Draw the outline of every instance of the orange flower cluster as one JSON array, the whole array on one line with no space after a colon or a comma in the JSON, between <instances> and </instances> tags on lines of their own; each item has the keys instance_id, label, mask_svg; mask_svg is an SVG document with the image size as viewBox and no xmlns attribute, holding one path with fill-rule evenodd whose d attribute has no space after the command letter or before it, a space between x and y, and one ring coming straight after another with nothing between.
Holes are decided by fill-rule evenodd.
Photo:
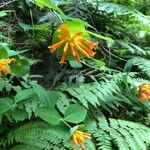
<instances>
[{"instance_id":1,"label":"orange flower cluster","mask_svg":"<svg viewBox=\"0 0 150 150\"><path fill-rule=\"evenodd\" d=\"M140 95L140 99L143 100L150 100L150 83L145 83L141 85L140 85L139 89Z\"/></svg>"},{"instance_id":2,"label":"orange flower cluster","mask_svg":"<svg viewBox=\"0 0 150 150\"><path fill-rule=\"evenodd\" d=\"M3 72L7 74L10 74L10 70L7 68L8 64L12 63L10 62L15 62L15 59L14 58L10 59L8 58L6 59L0 59L0 75L1 77L1 72Z\"/></svg>"},{"instance_id":3,"label":"orange flower cluster","mask_svg":"<svg viewBox=\"0 0 150 150\"><path fill-rule=\"evenodd\" d=\"M85 138L91 139L91 134L87 133L77 130L76 130L72 136L72 141L73 147L74 147L79 144L82 150L86 149L85 148L85 145L84 144Z\"/></svg>"},{"instance_id":4,"label":"orange flower cluster","mask_svg":"<svg viewBox=\"0 0 150 150\"><path fill-rule=\"evenodd\" d=\"M53 45L48 47L50 49L51 53L54 53L56 49L61 48L59 47L63 47L63 52L60 62L60 64L64 64L65 63L65 59L67 55L67 52L70 51L71 51L73 55L78 62L79 64L80 62L80 57L78 53L78 51L84 56L89 58L94 56L95 54L95 52L91 50L94 49L96 46L97 48L98 42L94 43L86 39L81 36L82 34L82 32L78 32L73 35L71 34L67 28L68 27L62 26L61 26L59 30L60 35L58 35L58 37L60 41L57 43Z\"/></svg>"}]
</instances>

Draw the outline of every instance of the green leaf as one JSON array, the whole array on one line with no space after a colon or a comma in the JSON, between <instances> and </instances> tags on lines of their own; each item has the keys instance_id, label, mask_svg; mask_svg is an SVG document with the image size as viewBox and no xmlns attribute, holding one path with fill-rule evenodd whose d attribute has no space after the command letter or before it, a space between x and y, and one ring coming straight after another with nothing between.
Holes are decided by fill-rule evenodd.
<instances>
[{"instance_id":1,"label":"green leaf","mask_svg":"<svg viewBox=\"0 0 150 150\"><path fill-rule=\"evenodd\" d=\"M76 60L70 60L69 62L71 67L74 68L78 69L76 68L82 68L82 64L77 62Z\"/></svg>"},{"instance_id":2,"label":"green leaf","mask_svg":"<svg viewBox=\"0 0 150 150\"><path fill-rule=\"evenodd\" d=\"M7 58L7 51L3 50L0 50L0 59Z\"/></svg>"},{"instance_id":3,"label":"green leaf","mask_svg":"<svg viewBox=\"0 0 150 150\"><path fill-rule=\"evenodd\" d=\"M22 77L26 75L26 73L27 75L30 70L30 66L29 62L25 59L19 59L19 57L17 57L16 60L16 62L15 62L10 65L11 71L12 73L19 77Z\"/></svg>"},{"instance_id":4,"label":"green leaf","mask_svg":"<svg viewBox=\"0 0 150 150\"><path fill-rule=\"evenodd\" d=\"M29 115L28 114L25 110L17 109L13 111L12 114L12 118L17 122L18 121L22 121L28 118Z\"/></svg>"},{"instance_id":5,"label":"green leaf","mask_svg":"<svg viewBox=\"0 0 150 150\"><path fill-rule=\"evenodd\" d=\"M112 38L103 36L99 34L91 32L92 31L85 31L92 35L100 39L105 40L109 42L114 42L114 40Z\"/></svg>"},{"instance_id":6,"label":"green leaf","mask_svg":"<svg viewBox=\"0 0 150 150\"><path fill-rule=\"evenodd\" d=\"M55 125L57 125L61 120L61 118L59 114L54 108L50 107L40 107L36 109L35 114L42 119L50 124Z\"/></svg>"},{"instance_id":7,"label":"green leaf","mask_svg":"<svg viewBox=\"0 0 150 150\"><path fill-rule=\"evenodd\" d=\"M49 102L49 98L48 93L41 85L37 84L34 83L32 86L34 90L35 94L36 93L43 103L45 103Z\"/></svg>"},{"instance_id":8,"label":"green leaf","mask_svg":"<svg viewBox=\"0 0 150 150\"><path fill-rule=\"evenodd\" d=\"M132 60L127 60L129 61L125 64L124 69L123 71L126 72L130 72L132 68L133 64Z\"/></svg>"},{"instance_id":9,"label":"green leaf","mask_svg":"<svg viewBox=\"0 0 150 150\"><path fill-rule=\"evenodd\" d=\"M47 93L49 98L48 102L49 106L54 107L56 103L60 96L60 93L56 91L47 91Z\"/></svg>"},{"instance_id":10,"label":"green leaf","mask_svg":"<svg viewBox=\"0 0 150 150\"><path fill-rule=\"evenodd\" d=\"M35 3L39 6L41 7L45 6L51 9L53 9L57 11L60 15L64 16L64 14L61 9L60 9L56 6L49 0L35 0Z\"/></svg>"},{"instance_id":11,"label":"green leaf","mask_svg":"<svg viewBox=\"0 0 150 150\"><path fill-rule=\"evenodd\" d=\"M82 122L85 118L87 114L87 110L83 107L77 104L72 104L74 105L70 105L67 109L64 116L65 117L64 120L68 122L74 123L78 123Z\"/></svg>"},{"instance_id":12,"label":"green leaf","mask_svg":"<svg viewBox=\"0 0 150 150\"><path fill-rule=\"evenodd\" d=\"M96 63L100 69L104 69L105 65L105 63L103 61L95 59L93 59Z\"/></svg>"},{"instance_id":13,"label":"green leaf","mask_svg":"<svg viewBox=\"0 0 150 150\"><path fill-rule=\"evenodd\" d=\"M1 47L1 44L0 47L0 59L4 58L8 58L7 57L8 54L6 50Z\"/></svg>"},{"instance_id":14,"label":"green leaf","mask_svg":"<svg viewBox=\"0 0 150 150\"><path fill-rule=\"evenodd\" d=\"M14 99L16 103L27 99L31 98L35 93L33 89L34 88L29 88L31 89L27 89L19 91L18 92L15 97Z\"/></svg>"},{"instance_id":15,"label":"green leaf","mask_svg":"<svg viewBox=\"0 0 150 150\"><path fill-rule=\"evenodd\" d=\"M8 43L1 43L0 46L0 50L3 50L7 52L7 56L6 54L5 59L7 57L11 57L19 54L15 51L10 49ZM3 56L3 58L4 58L4 57Z\"/></svg>"},{"instance_id":16,"label":"green leaf","mask_svg":"<svg viewBox=\"0 0 150 150\"><path fill-rule=\"evenodd\" d=\"M10 111L11 106L12 108L13 103L12 99L8 98L0 98L0 114L2 114L8 111L9 109Z\"/></svg>"}]
</instances>

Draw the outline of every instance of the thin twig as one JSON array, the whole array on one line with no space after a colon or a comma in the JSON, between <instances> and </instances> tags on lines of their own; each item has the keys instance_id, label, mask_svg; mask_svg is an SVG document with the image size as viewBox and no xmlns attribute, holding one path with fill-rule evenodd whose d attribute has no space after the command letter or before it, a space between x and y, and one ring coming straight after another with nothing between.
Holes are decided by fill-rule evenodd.
<instances>
[{"instance_id":1,"label":"thin twig","mask_svg":"<svg viewBox=\"0 0 150 150\"><path fill-rule=\"evenodd\" d=\"M106 48L102 46L105 51L110 54L114 57L119 59L120 60L127 62L128 61L124 59L120 57L119 57L116 55L107 50Z\"/></svg>"},{"instance_id":2,"label":"thin twig","mask_svg":"<svg viewBox=\"0 0 150 150\"><path fill-rule=\"evenodd\" d=\"M1 8L14 2L19 1L17 0L11 0L13 1L5 2L0 3L0 8Z\"/></svg>"}]
</instances>

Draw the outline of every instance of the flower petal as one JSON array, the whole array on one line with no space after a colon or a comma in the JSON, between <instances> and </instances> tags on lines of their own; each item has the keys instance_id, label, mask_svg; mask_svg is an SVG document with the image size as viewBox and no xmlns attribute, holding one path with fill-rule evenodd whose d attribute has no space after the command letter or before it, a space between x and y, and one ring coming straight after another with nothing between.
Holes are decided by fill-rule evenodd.
<instances>
[{"instance_id":1,"label":"flower petal","mask_svg":"<svg viewBox=\"0 0 150 150\"><path fill-rule=\"evenodd\" d=\"M80 37L80 41L83 42L92 49L98 46L98 42L94 43L90 41L85 39L85 38Z\"/></svg>"},{"instance_id":2,"label":"flower petal","mask_svg":"<svg viewBox=\"0 0 150 150\"><path fill-rule=\"evenodd\" d=\"M11 73L9 69L7 68L8 64L12 63L10 62L15 62L16 61L13 57L12 59L6 58L8 59L0 59L0 75L1 77L1 72L5 72L3 73L10 74Z\"/></svg>"},{"instance_id":3,"label":"flower petal","mask_svg":"<svg viewBox=\"0 0 150 150\"><path fill-rule=\"evenodd\" d=\"M62 26L60 27L60 31L66 35L70 36L70 33L68 29L66 28L68 27Z\"/></svg>"},{"instance_id":4,"label":"flower petal","mask_svg":"<svg viewBox=\"0 0 150 150\"><path fill-rule=\"evenodd\" d=\"M72 142L73 147L75 147L78 143L75 135L73 135Z\"/></svg>"},{"instance_id":5,"label":"flower petal","mask_svg":"<svg viewBox=\"0 0 150 150\"><path fill-rule=\"evenodd\" d=\"M68 43L66 43L64 47L63 53L61 59L59 63L62 64L66 63L64 62L67 54L68 48Z\"/></svg>"},{"instance_id":6,"label":"flower petal","mask_svg":"<svg viewBox=\"0 0 150 150\"><path fill-rule=\"evenodd\" d=\"M56 49L60 47L61 47L65 40L61 40L61 41L53 45L48 47L50 49L51 53L55 52Z\"/></svg>"},{"instance_id":7,"label":"flower petal","mask_svg":"<svg viewBox=\"0 0 150 150\"><path fill-rule=\"evenodd\" d=\"M83 50L84 49L92 58L95 54L96 53L82 44L80 44L80 46Z\"/></svg>"},{"instance_id":8,"label":"flower petal","mask_svg":"<svg viewBox=\"0 0 150 150\"><path fill-rule=\"evenodd\" d=\"M74 46L72 42L71 44L71 48L73 55L76 59L78 63L80 63L80 59L79 55L75 49L74 50Z\"/></svg>"},{"instance_id":9,"label":"flower petal","mask_svg":"<svg viewBox=\"0 0 150 150\"><path fill-rule=\"evenodd\" d=\"M140 88L140 99L143 100L150 100L150 83L146 83L142 84L139 88Z\"/></svg>"}]
</instances>

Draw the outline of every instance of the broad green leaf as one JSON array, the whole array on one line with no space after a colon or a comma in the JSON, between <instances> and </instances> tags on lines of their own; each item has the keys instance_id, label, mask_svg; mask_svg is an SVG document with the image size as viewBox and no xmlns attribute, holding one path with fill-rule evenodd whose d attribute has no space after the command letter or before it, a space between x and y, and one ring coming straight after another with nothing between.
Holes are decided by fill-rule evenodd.
<instances>
[{"instance_id":1,"label":"broad green leaf","mask_svg":"<svg viewBox=\"0 0 150 150\"><path fill-rule=\"evenodd\" d=\"M61 120L61 118L59 114L54 108L50 107L40 107L36 109L35 114L42 119L47 122L51 124L52 125L57 125Z\"/></svg>"},{"instance_id":2,"label":"broad green leaf","mask_svg":"<svg viewBox=\"0 0 150 150\"><path fill-rule=\"evenodd\" d=\"M49 102L49 97L47 92L41 85L37 84L33 84L32 86L35 93L36 93L43 103L45 103Z\"/></svg>"},{"instance_id":3,"label":"broad green leaf","mask_svg":"<svg viewBox=\"0 0 150 150\"><path fill-rule=\"evenodd\" d=\"M39 6L41 7L45 6L51 9L53 9L57 11L60 15L64 16L64 14L61 9L60 9L56 6L49 0L35 0L35 3Z\"/></svg>"},{"instance_id":4,"label":"broad green leaf","mask_svg":"<svg viewBox=\"0 0 150 150\"><path fill-rule=\"evenodd\" d=\"M100 39L105 40L109 42L114 42L114 40L112 38L103 36L99 34L88 31L85 31L92 35Z\"/></svg>"},{"instance_id":5,"label":"broad green leaf","mask_svg":"<svg viewBox=\"0 0 150 150\"><path fill-rule=\"evenodd\" d=\"M78 69L76 68L82 68L82 64L77 62L76 60L70 60L69 62L71 67L74 68Z\"/></svg>"},{"instance_id":6,"label":"broad green leaf","mask_svg":"<svg viewBox=\"0 0 150 150\"><path fill-rule=\"evenodd\" d=\"M8 98L0 98L0 114L2 114L6 112L11 109L11 108L13 104L13 103L12 99Z\"/></svg>"},{"instance_id":7,"label":"broad green leaf","mask_svg":"<svg viewBox=\"0 0 150 150\"><path fill-rule=\"evenodd\" d=\"M47 91L48 97L49 97L49 101L48 102L49 106L54 107L60 96L59 92L55 91Z\"/></svg>"},{"instance_id":8,"label":"broad green leaf","mask_svg":"<svg viewBox=\"0 0 150 150\"><path fill-rule=\"evenodd\" d=\"M0 59L5 58L7 58L7 51L3 49L2 50L0 45Z\"/></svg>"},{"instance_id":9,"label":"broad green leaf","mask_svg":"<svg viewBox=\"0 0 150 150\"><path fill-rule=\"evenodd\" d=\"M31 98L35 93L33 89L34 88L29 88L31 89L27 89L19 91L18 92L15 97L14 99L16 103L27 99Z\"/></svg>"},{"instance_id":10,"label":"broad green leaf","mask_svg":"<svg viewBox=\"0 0 150 150\"><path fill-rule=\"evenodd\" d=\"M87 114L87 110L83 107L77 104L73 104L69 106L66 111L64 116L64 120L68 122L74 123L78 123L82 122L85 118Z\"/></svg>"},{"instance_id":11,"label":"broad green leaf","mask_svg":"<svg viewBox=\"0 0 150 150\"><path fill-rule=\"evenodd\" d=\"M5 47L6 43L0 43L0 59L5 58L9 57L8 56L8 53L6 48Z\"/></svg>"},{"instance_id":12,"label":"broad green leaf","mask_svg":"<svg viewBox=\"0 0 150 150\"><path fill-rule=\"evenodd\" d=\"M14 50L7 50L8 54L8 57L12 57L18 55L18 53Z\"/></svg>"},{"instance_id":13,"label":"broad green leaf","mask_svg":"<svg viewBox=\"0 0 150 150\"><path fill-rule=\"evenodd\" d=\"M66 21L61 24L57 29L54 34L52 43L55 43L60 41L60 38L59 40L58 35L60 35L60 33L59 29L63 26L65 26L69 31L72 35L73 35L78 32L82 32L82 37L88 39L90 39L90 37L88 33L85 29L85 23L83 21L79 20L76 20L72 21Z\"/></svg>"},{"instance_id":14,"label":"broad green leaf","mask_svg":"<svg viewBox=\"0 0 150 150\"><path fill-rule=\"evenodd\" d=\"M18 121L22 121L28 118L30 116L28 114L25 110L17 109L13 111L12 112L12 118L17 122Z\"/></svg>"},{"instance_id":15,"label":"broad green leaf","mask_svg":"<svg viewBox=\"0 0 150 150\"><path fill-rule=\"evenodd\" d=\"M30 69L30 65L28 61L25 59L19 59L19 57L17 57L16 60L16 62L15 62L10 65L11 71L12 73L19 77L22 77L29 73Z\"/></svg>"},{"instance_id":16,"label":"broad green leaf","mask_svg":"<svg viewBox=\"0 0 150 150\"><path fill-rule=\"evenodd\" d=\"M19 54L15 51L10 49L8 43L0 43L0 50L5 50L7 52L7 56L4 57L6 58L7 57L11 57Z\"/></svg>"}]
</instances>

